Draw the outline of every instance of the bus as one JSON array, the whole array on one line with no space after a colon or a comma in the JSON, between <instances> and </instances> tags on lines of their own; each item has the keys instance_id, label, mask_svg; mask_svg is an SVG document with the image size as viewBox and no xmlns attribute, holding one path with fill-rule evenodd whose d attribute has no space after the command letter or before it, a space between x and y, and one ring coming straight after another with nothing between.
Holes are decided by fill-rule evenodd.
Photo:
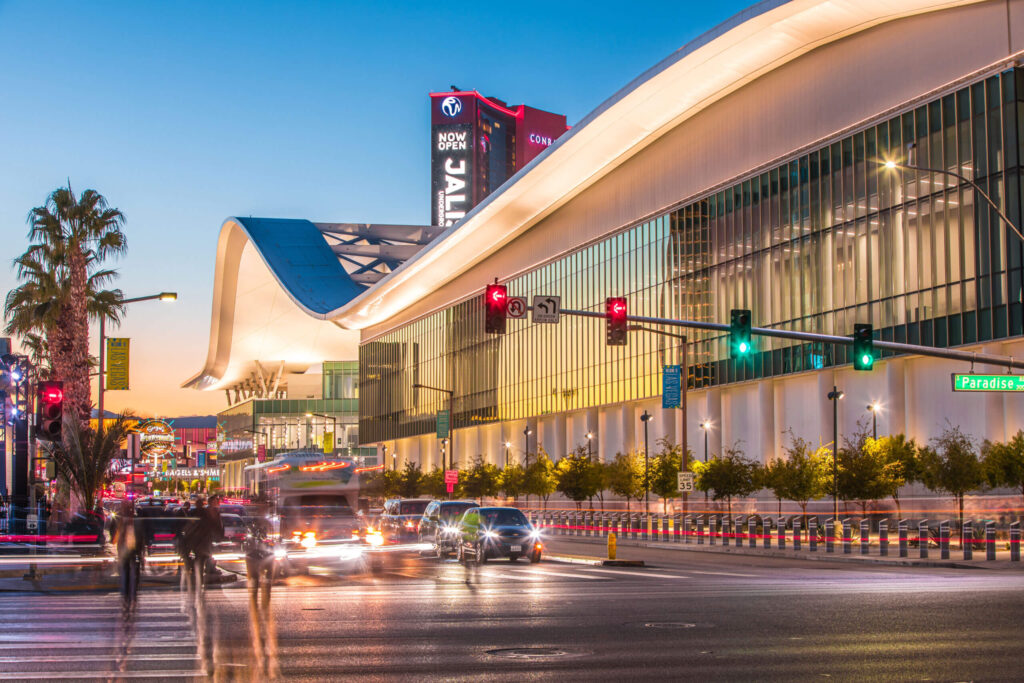
<instances>
[{"instance_id":1,"label":"bus","mask_svg":"<svg viewBox=\"0 0 1024 683\"><path fill-rule=\"evenodd\" d=\"M311 533L316 540L325 540L350 538L353 531L360 527L359 504L360 472L376 468L361 468L356 460L312 450L299 450L278 455L273 460L246 467L244 471L246 488L250 496L265 496L272 504L275 531L283 541L296 536L306 537Z\"/></svg>"}]
</instances>

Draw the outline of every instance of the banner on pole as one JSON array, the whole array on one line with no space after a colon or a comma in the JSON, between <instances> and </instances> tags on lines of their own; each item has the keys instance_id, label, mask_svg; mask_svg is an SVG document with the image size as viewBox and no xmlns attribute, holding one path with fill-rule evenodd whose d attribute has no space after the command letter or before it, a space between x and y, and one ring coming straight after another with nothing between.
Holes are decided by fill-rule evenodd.
<instances>
[{"instance_id":1,"label":"banner on pole","mask_svg":"<svg viewBox=\"0 0 1024 683\"><path fill-rule=\"evenodd\" d=\"M105 390L129 390L129 338L108 338L106 340L106 351Z\"/></svg>"},{"instance_id":2,"label":"banner on pole","mask_svg":"<svg viewBox=\"0 0 1024 683\"><path fill-rule=\"evenodd\" d=\"M663 370L663 409L676 408L681 406L681 365L664 365Z\"/></svg>"}]
</instances>

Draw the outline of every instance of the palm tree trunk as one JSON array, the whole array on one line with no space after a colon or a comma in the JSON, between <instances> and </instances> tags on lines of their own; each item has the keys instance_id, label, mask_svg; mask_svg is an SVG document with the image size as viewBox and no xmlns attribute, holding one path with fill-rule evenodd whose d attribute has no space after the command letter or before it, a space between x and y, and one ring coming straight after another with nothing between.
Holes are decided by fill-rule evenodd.
<instances>
[{"instance_id":1,"label":"palm tree trunk","mask_svg":"<svg viewBox=\"0 0 1024 683\"><path fill-rule=\"evenodd\" d=\"M69 272L69 299L61 316L67 320L62 336L63 355L66 365L65 372L62 376L66 409L79 417L81 421L88 423L91 410L91 392L89 376L89 334L87 310L87 266L84 254L80 251L76 251L71 254Z\"/></svg>"}]
</instances>

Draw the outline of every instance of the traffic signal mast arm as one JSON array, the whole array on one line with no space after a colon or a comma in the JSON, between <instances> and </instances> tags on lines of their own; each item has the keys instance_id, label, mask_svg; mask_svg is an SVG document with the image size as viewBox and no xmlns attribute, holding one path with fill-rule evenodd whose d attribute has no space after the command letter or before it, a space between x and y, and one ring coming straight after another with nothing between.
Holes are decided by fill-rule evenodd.
<instances>
[{"instance_id":1,"label":"traffic signal mast arm","mask_svg":"<svg viewBox=\"0 0 1024 683\"><path fill-rule=\"evenodd\" d=\"M875 340L872 345L876 348L886 349L901 353L914 354L974 363L981 363L1024 370L1024 361L1002 356L896 342ZM830 335L825 334L752 327L751 334L755 335L805 341L849 345L853 345L854 337ZM705 330L729 333L731 328L730 324L670 319L644 316L626 315L627 320L632 323L639 323ZM562 309L561 314L604 319L607 315L603 312Z\"/></svg>"}]
</instances>

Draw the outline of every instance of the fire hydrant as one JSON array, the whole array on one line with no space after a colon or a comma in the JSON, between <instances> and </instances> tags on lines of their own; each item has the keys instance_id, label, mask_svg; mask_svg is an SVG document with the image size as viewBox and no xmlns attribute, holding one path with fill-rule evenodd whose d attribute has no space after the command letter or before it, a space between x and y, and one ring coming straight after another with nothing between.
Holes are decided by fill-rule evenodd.
<instances>
[{"instance_id":1,"label":"fire hydrant","mask_svg":"<svg viewBox=\"0 0 1024 683\"><path fill-rule=\"evenodd\" d=\"M607 548L608 546L608 560L616 560L617 543L617 539L614 532L610 532L608 535Z\"/></svg>"}]
</instances>

